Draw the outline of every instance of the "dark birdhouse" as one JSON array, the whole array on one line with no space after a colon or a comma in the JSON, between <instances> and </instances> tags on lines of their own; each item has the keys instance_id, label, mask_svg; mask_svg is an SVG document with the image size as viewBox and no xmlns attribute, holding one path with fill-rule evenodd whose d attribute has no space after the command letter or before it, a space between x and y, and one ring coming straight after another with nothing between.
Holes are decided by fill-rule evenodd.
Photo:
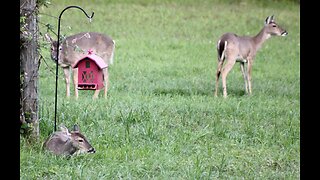
<instances>
[{"instance_id":1,"label":"dark birdhouse","mask_svg":"<svg viewBox=\"0 0 320 180\"><path fill-rule=\"evenodd\" d=\"M89 50L87 55L86 55L77 61L73 67L74 68L78 68L78 83L77 88L80 90L94 90L101 89L104 87L103 80L103 69L108 67L108 65L104 62L102 58L96 55L90 50Z\"/></svg>"}]
</instances>

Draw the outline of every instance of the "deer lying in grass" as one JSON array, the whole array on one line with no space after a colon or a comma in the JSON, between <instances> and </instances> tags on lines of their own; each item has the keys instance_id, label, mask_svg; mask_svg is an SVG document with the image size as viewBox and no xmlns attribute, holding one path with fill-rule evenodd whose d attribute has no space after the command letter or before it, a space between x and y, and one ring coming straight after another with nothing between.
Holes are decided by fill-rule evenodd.
<instances>
[{"instance_id":1,"label":"deer lying in grass","mask_svg":"<svg viewBox=\"0 0 320 180\"><path fill-rule=\"evenodd\" d=\"M74 154L74 153L78 154L83 153L95 153L95 150L90 144L86 138L82 133L81 134L78 125L74 125L74 127L73 131L69 131L64 125L60 126L60 131L55 132L50 136L48 138L45 142L43 147L57 155L65 155L69 156Z\"/></svg>"},{"instance_id":2,"label":"deer lying in grass","mask_svg":"<svg viewBox=\"0 0 320 180\"><path fill-rule=\"evenodd\" d=\"M113 63L113 59L115 47L115 42L108 36L104 35L100 33L92 32L83 32L68 37L60 44L59 51L59 61L58 63L63 69L65 77L66 89L66 96L70 98L70 78L71 72L70 70L75 63L82 57L87 54L89 49L102 58L105 62L108 65ZM55 62L57 59L57 41L54 41L47 33L45 36L46 40L51 43L51 57ZM107 98L107 92L109 83L108 74L108 68L103 69L104 85L104 97ZM72 69L73 73L73 81L75 93L75 97L78 98L78 91L77 87L78 81L78 68ZM96 90L92 98L97 98L99 94L100 90Z\"/></svg>"},{"instance_id":3,"label":"deer lying in grass","mask_svg":"<svg viewBox=\"0 0 320 180\"><path fill-rule=\"evenodd\" d=\"M266 40L272 36L286 36L288 33L276 23L273 16L268 16L265 21L265 24L261 31L255 36L251 37L245 36L239 36L235 34L231 33L226 33L222 35L217 44L218 62L217 70L216 74L215 95L216 97L218 92L219 78L221 73L222 79L223 95L226 99L227 95L226 77L236 62L240 62L240 66L243 76L245 83L245 92L250 95L252 93L251 86L251 74L253 61L256 55L257 51ZM222 67L225 61L227 63ZM245 64L248 64L246 69Z\"/></svg>"}]
</instances>

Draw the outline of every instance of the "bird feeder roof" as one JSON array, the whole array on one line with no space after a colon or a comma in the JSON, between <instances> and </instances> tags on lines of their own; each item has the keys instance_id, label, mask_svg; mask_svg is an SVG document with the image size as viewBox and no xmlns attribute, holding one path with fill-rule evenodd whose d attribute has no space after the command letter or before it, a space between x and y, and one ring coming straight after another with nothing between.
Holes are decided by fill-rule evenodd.
<instances>
[{"instance_id":1,"label":"bird feeder roof","mask_svg":"<svg viewBox=\"0 0 320 180\"><path fill-rule=\"evenodd\" d=\"M73 66L73 68L77 68L79 63L80 62L84 59L88 58L94 61L99 68L102 69L107 68L108 66L101 57L95 54L94 54L92 50L88 50L88 54L83 56L83 57L78 60Z\"/></svg>"}]
</instances>

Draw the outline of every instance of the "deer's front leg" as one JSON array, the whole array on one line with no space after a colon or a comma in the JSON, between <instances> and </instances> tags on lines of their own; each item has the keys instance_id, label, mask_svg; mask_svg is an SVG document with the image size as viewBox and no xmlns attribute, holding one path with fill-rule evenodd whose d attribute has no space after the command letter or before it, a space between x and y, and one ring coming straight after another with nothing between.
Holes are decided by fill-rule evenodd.
<instances>
[{"instance_id":1,"label":"deer's front leg","mask_svg":"<svg viewBox=\"0 0 320 180\"><path fill-rule=\"evenodd\" d=\"M78 83L78 68L73 68L73 81L75 96L77 100L78 98L78 87L77 89Z\"/></svg>"},{"instance_id":2,"label":"deer's front leg","mask_svg":"<svg viewBox=\"0 0 320 180\"><path fill-rule=\"evenodd\" d=\"M241 71L243 75L245 86L245 93L249 94L248 93L248 81L247 70L245 66L245 62L240 62L240 65Z\"/></svg>"},{"instance_id":3,"label":"deer's front leg","mask_svg":"<svg viewBox=\"0 0 320 180\"><path fill-rule=\"evenodd\" d=\"M66 88L66 96L69 97L70 97L70 71L69 67L63 67L64 74L65 78Z\"/></svg>"},{"instance_id":4,"label":"deer's front leg","mask_svg":"<svg viewBox=\"0 0 320 180\"><path fill-rule=\"evenodd\" d=\"M247 74L248 78L247 76L248 86L248 94L251 95L252 93L251 84L251 80L252 66L252 62L253 64L252 59L248 59L248 63Z\"/></svg>"}]
</instances>

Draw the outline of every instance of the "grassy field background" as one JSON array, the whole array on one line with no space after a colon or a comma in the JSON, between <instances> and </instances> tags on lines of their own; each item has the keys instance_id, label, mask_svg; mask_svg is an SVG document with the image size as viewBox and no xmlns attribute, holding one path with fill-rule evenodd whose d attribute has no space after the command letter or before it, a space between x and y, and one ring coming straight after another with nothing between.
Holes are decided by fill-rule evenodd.
<instances>
[{"instance_id":1,"label":"grassy field background","mask_svg":"<svg viewBox=\"0 0 320 180\"><path fill-rule=\"evenodd\" d=\"M95 12L91 24L80 9L70 9L64 12L61 23L61 34L65 36L84 31L96 31L110 35L116 42L114 64L109 67L110 86L107 99L92 100L93 91L80 91L78 101L73 96L65 99L65 86L61 67L59 71L58 100L58 124L62 123L71 128L74 123L78 124L96 150L95 154L75 156L69 159L55 156L41 149L44 141L54 129L55 64L50 58L48 45L41 39L41 53L43 57L40 68L39 90L40 98L39 114L40 118L40 142L30 145L21 137L20 144L20 179L300 179L300 6L289 1L222 1L142 0L133 1L127 0L112 1L96 0L89 1L69 0L55 0L47 7L41 7L39 17L41 34L46 32L46 24L52 25L56 33L59 13L68 5L78 5L89 13ZM258 53L253 66L253 96L245 95L242 75L237 64L229 74L227 81L229 98L223 99L221 86L218 98L213 96L217 57L215 43L224 32L232 32L242 35L256 35L263 26L265 18L270 15L274 15L277 22L289 32L288 36L271 38L266 42Z\"/></svg>"}]
</instances>

